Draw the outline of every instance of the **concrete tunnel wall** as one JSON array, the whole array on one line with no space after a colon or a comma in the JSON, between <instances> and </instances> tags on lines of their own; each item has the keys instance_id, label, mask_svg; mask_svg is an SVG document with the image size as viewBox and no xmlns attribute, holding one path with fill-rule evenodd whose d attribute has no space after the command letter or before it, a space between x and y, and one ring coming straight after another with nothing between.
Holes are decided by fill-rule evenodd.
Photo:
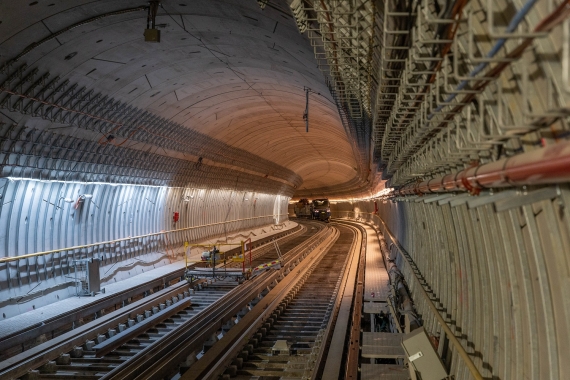
<instances>
[{"instance_id":1,"label":"concrete tunnel wall","mask_svg":"<svg viewBox=\"0 0 570 380\"><path fill-rule=\"evenodd\" d=\"M374 215L374 201L345 202L332 205L333 217L356 217L376 225L383 231L379 217L385 221L389 229L414 261L426 282L426 289L442 315L485 378L518 379L562 379L570 377L570 367L564 355L570 351L570 296L563 290L568 288L570 277L568 248L570 236L570 186L560 186L560 197L524 203L524 195L520 195L523 204L498 213L492 203L470 209L465 202L455 205L423 202L422 198L413 198L408 201L378 201L378 214ZM425 329L440 340L438 350L457 379L471 379L466 366L450 343L449 350L443 350L448 344L421 291L410 266L385 234L388 245L411 290L417 311L422 316Z\"/></svg>"},{"instance_id":2,"label":"concrete tunnel wall","mask_svg":"<svg viewBox=\"0 0 570 380\"><path fill-rule=\"evenodd\" d=\"M101 259L100 273L102 282L115 281L182 258L184 241L198 242L217 237L224 238L243 230L249 230L286 220L288 197L256 192L159 186L122 185L13 179L1 178L0 183L2 205L0 209L0 257L16 256L89 244L177 229L186 230L86 248L59 252L0 264L0 306L6 318L32 308L31 304L37 307L75 294L73 259L97 257ZM75 209L75 201L83 194L93 195ZM173 212L179 212L179 222L173 223ZM66 202L65 197L74 202Z\"/></svg>"}]
</instances>

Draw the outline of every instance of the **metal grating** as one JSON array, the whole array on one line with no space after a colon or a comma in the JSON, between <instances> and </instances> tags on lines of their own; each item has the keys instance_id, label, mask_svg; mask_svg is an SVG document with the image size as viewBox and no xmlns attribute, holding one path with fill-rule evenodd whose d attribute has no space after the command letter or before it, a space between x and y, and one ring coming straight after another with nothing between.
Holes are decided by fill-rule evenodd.
<instances>
[{"instance_id":1,"label":"metal grating","mask_svg":"<svg viewBox=\"0 0 570 380\"><path fill-rule=\"evenodd\" d=\"M405 334L378 332L364 332L362 342L361 356L365 358L375 359L390 358L394 359L399 358L405 358L406 356L405 352L401 345L402 340Z\"/></svg>"}]
</instances>

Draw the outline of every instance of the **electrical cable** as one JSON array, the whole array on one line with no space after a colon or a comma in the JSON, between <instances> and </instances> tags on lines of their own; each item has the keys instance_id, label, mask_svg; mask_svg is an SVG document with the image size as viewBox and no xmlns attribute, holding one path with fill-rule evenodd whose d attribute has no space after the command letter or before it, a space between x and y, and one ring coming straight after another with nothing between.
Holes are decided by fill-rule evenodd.
<instances>
[{"instance_id":1,"label":"electrical cable","mask_svg":"<svg viewBox=\"0 0 570 380\"><path fill-rule=\"evenodd\" d=\"M506 33L512 33L522 21L538 0L528 0L520 10L515 15L511 20L506 30ZM495 44L487 54L485 58L491 58L495 56L505 44L508 38L499 38ZM469 73L468 77L473 78L489 65L489 62L483 62L476 66L474 70ZM437 115L434 114L444 109L443 108L448 104L441 104L426 117L430 120ZM468 85L469 81L468 79L464 80L457 86L456 91L460 91ZM459 93L451 93L444 101L444 103L448 103L455 99Z\"/></svg>"},{"instance_id":2,"label":"electrical cable","mask_svg":"<svg viewBox=\"0 0 570 380\"><path fill-rule=\"evenodd\" d=\"M543 32L549 32L555 27L570 16L570 0L564 0L560 5L537 25L533 30L534 33ZM535 37L527 37L510 53L506 57L509 61L500 62L484 74L484 78L497 78L503 70L511 64L510 59L520 58L523 53L532 43ZM455 115L461 111L465 104L469 104L475 97L475 93L469 93L449 113L447 117L436 127L430 130L430 133L425 135L415 144L416 146L421 144L432 135L439 132ZM478 82L472 87L474 90L481 91L491 82L491 79L485 79Z\"/></svg>"},{"instance_id":3,"label":"electrical cable","mask_svg":"<svg viewBox=\"0 0 570 380\"><path fill-rule=\"evenodd\" d=\"M541 21L533 30L534 33L543 32L549 32L563 21L570 16L570 0L565 0L548 16ZM513 59L519 58L527 47L530 46L534 39L534 37L528 37L521 42L513 51L506 56L506 58ZM498 64L484 74L484 78L496 78L510 63L510 61L506 61ZM463 104L467 104L474 98L475 94L469 94L460 101L462 102L452 110L452 115L463 108ZM491 79L484 79L486 80L481 80L472 88L476 90L482 90L490 83ZM448 116L445 120L449 120L451 116ZM445 122L439 125L443 126Z\"/></svg>"},{"instance_id":4,"label":"electrical cable","mask_svg":"<svg viewBox=\"0 0 570 380\"><path fill-rule=\"evenodd\" d=\"M430 84L434 82L436 78L436 73L440 71L444 59L447 55L451 48L451 41L441 48L440 56L441 58L430 71L434 71L423 88L416 96L414 107L418 107L423 98L427 92ZM457 32L463 9L465 7L469 0L457 0L451 8L451 12L450 19L457 21L453 24L448 26L448 32L446 38L448 40L452 40ZM405 117L401 119L397 129L402 129L402 124L413 115L413 112L409 112Z\"/></svg>"}]
</instances>

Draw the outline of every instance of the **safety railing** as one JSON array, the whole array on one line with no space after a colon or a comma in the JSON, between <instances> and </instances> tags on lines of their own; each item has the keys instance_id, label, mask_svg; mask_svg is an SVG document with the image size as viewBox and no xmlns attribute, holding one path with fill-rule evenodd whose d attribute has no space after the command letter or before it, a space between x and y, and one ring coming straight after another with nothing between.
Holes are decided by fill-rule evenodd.
<instances>
[{"instance_id":1,"label":"safety railing","mask_svg":"<svg viewBox=\"0 0 570 380\"><path fill-rule=\"evenodd\" d=\"M166 235L172 233L176 233L221 225L265 218L272 218L278 215L276 214L272 214L270 215L258 216L238 219L195 226L188 227L166 231L157 232L141 235L102 242L98 242L84 245L62 248L16 256L0 258L0 264L34 257L43 256L49 254L59 253L80 250L118 243L131 241L155 236Z\"/></svg>"}]
</instances>

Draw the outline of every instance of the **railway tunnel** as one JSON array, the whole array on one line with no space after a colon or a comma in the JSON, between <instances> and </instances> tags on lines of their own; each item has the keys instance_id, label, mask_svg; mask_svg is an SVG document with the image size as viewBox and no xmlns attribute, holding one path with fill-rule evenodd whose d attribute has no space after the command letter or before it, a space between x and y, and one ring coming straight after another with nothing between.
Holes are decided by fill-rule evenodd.
<instances>
[{"instance_id":1,"label":"railway tunnel","mask_svg":"<svg viewBox=\"0 0 570 380\"><path fill-rule=\"evenodd\" d=\"M570 351L570 150L569 137L570 71L570 3L566 0L208 0L148 1L126 0L0 1L0 378L127 378L558 379L570 378L570 366L563 356ZM296 201L327 199L330 222L297 217ZM305 320L306 325L293 336L283 331Z\"/></svg>"}]
</instances>

